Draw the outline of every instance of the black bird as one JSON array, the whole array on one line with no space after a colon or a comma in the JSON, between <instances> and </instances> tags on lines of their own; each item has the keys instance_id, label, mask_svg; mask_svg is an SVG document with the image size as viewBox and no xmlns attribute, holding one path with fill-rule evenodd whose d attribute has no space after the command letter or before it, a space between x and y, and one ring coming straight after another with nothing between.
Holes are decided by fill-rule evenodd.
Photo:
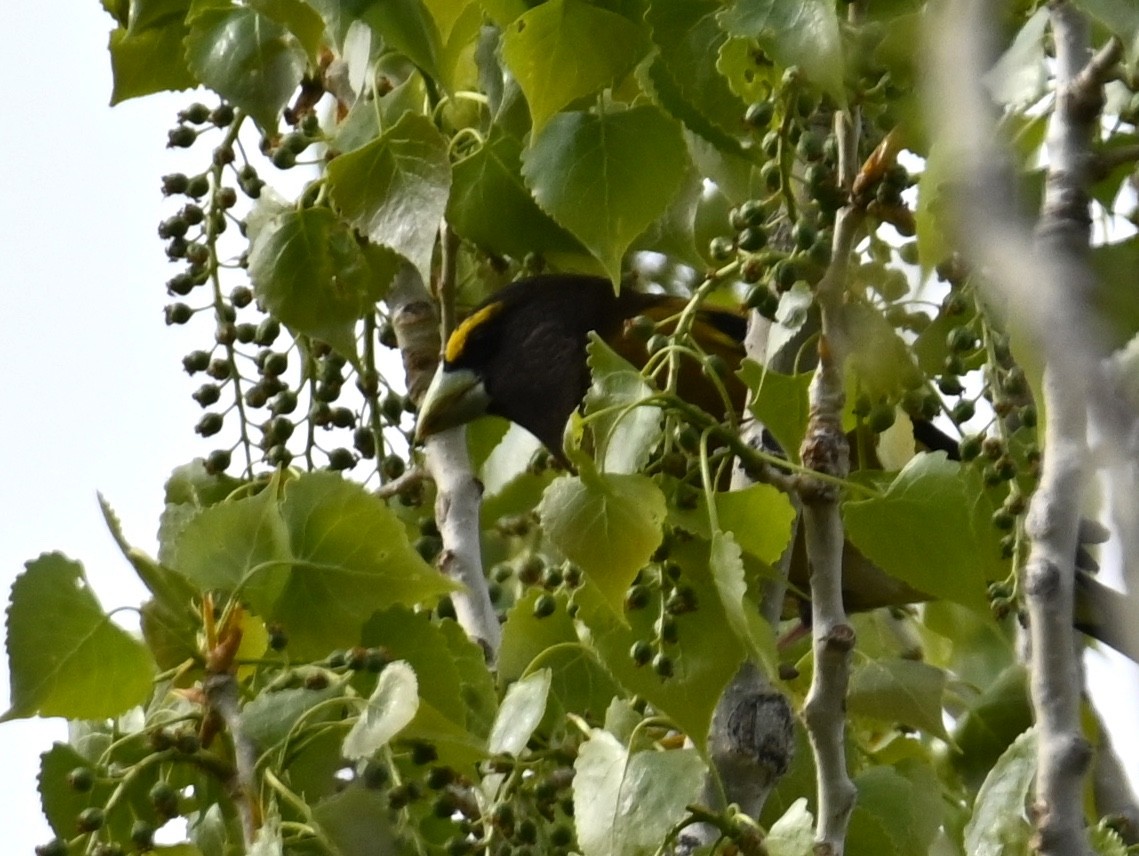
<instances>
[{"instance_id":1,"label":"black bird","mask_svg":"<svg viewBox=\"0 0 1139 856\"><path fill-rule=\"evenodd\" d=\"M416 435L421 438L486 414L499 415L529 430L563 463L562 436L569 417L580 404L591 382L586 348L589 332L594 332L634 365L643 365L647 357L643 338L628 330L628 322L640 314L661 322L679 314L687 303L682 298L624 290L618 295L607 279L578 275L552 275L512 282L475 309L454 331L446 344L442 362L420 406ZM734 367L742 360L746 319L741 313L704 307L698 314L693 333L707 351L718 354ZM699 370L690 364L683 367L677 394L721 418L725 407L714 387L699 378ZM734 374L723 379L734 402L742 406L747 390Z\"/></svg>"}]
</instances>

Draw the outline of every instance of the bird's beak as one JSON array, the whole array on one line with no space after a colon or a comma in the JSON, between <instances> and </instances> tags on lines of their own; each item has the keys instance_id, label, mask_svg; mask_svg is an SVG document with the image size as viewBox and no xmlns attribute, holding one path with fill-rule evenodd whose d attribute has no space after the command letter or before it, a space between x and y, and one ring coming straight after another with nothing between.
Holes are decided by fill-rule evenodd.
<instances>
[{"instance_id":1,"label":"bird's beak","mask_svg":"<svg viewBox=\"0 0 1139 856\"><path fill-rule=\"evenodd\" d=\"M467 369L446 369L441 362L420 404L415 435L417 440L421 440L435 433L464 424L486 413L490 402L484 383L476 373Z\"/></svg>"}]
</instances>

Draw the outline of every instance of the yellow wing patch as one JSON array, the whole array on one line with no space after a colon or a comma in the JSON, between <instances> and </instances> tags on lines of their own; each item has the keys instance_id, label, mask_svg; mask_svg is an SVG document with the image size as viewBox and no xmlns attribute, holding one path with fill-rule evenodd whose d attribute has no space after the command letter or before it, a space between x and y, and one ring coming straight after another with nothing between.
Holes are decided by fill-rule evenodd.
<instances>
[{"instance_id":1,"label":"yellow wing patch","mask_svg":"<svg viewBox=\"0 0 1139 856\"><path fill-rule=\"evenodd\" d=\"M496 302L488 305L474 313L459 324L452 333L447 342L444 354L445 362L452 363L458 361L461 357L467 345L471 332L481 324L492 318L500 312L503 307L502 303Z\"/></svg>"}]
</instances>

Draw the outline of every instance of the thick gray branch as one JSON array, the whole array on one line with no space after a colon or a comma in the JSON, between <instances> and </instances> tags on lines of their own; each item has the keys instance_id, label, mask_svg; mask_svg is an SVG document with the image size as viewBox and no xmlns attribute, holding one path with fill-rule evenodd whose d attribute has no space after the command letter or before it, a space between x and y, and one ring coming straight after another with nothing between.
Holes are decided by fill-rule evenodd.
<instances>
[{"instance_id":1,"label":"thick gray branch","mask_svg":"<svg viewBox=\"0 0 1139 856\"><path fill-rule=\"evenodd\" d=\"M463 589L452 596L458 622L469 636L484 645L489 659L494 659L501 641L501 630L489 593L481 562L479 514L481 487L473 473L466 447L465 429L461 427L442 432L427 440L425 465L437 486L435 515L444 547L438 561L441 570L449 577L462 585ZM439 331L435 306L420 276L411 266L404 266L397 276L388 302L407 375L407 385L412 401L418 404L434 372L439 357Z\"/></svg>"}]
</instances>

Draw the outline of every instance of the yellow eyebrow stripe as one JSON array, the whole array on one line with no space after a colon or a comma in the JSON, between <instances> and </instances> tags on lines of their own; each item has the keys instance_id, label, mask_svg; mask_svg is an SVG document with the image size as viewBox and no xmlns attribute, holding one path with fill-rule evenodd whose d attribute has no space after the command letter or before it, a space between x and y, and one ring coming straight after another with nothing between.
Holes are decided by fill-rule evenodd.
<instances>
[{"instance_id":1,"label":"yellow eyebrow stripe","mask_svg":"<svg viewBox=\"0 0 1139 856\"><path fill-rule=\"evenodd\" d=\"M471 333L476 327L498 314L503 308L501 303L495 302L484 307L467 318L457 326L448 339L444 353L445 362L452 363L458 361L461 357L465 349Z\"/></svg>"}]
</instances>

